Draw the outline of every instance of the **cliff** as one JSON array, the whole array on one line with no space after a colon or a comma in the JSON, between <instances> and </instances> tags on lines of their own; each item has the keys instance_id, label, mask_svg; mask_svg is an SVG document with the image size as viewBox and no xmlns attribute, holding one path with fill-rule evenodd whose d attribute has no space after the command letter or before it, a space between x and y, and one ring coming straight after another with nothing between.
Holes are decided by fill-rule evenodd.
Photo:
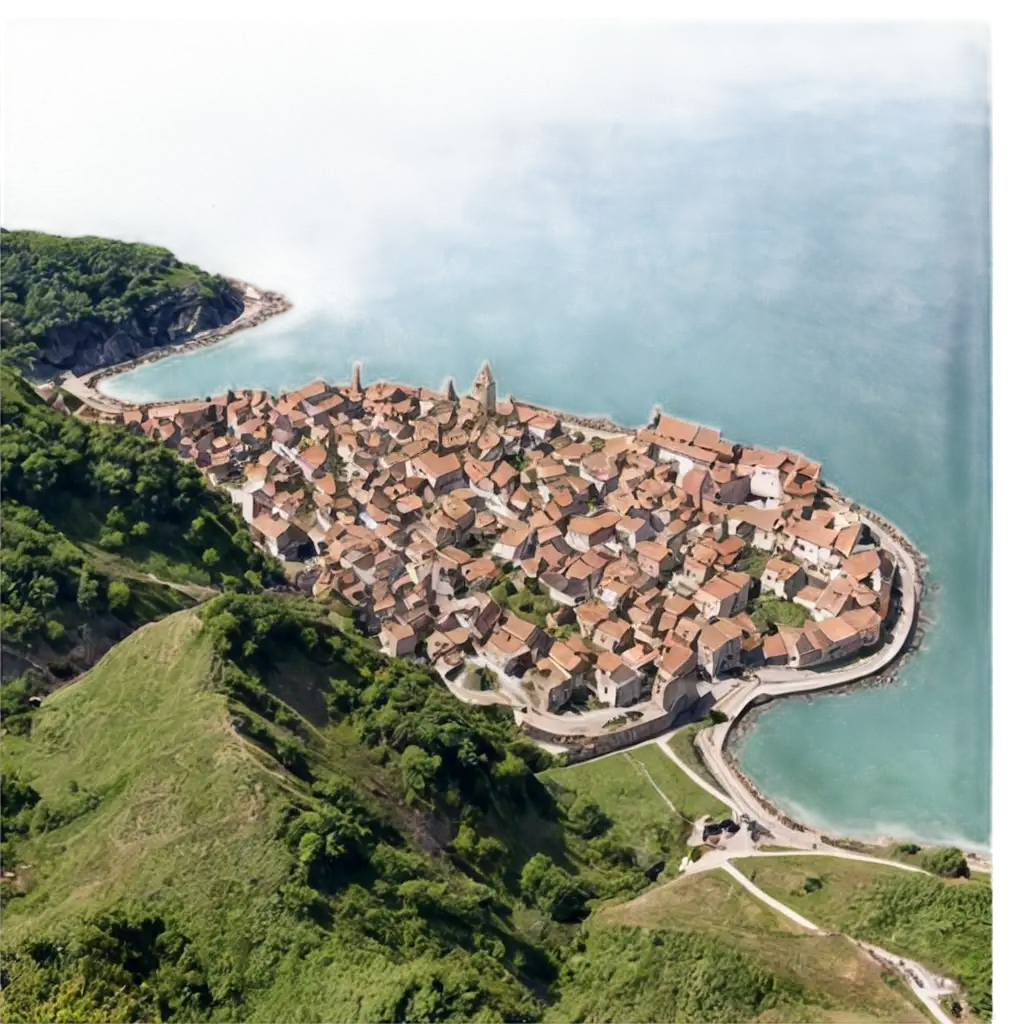
<instances>
[{"instance_id":1,"label":"cliff","mask_svg":"<svg viewBox=\"0 0 1024 1024\"><path fill-rule=\"evenodd\" d=\"M66 369L78 374L139 357L155 349L188 341L197 334L219 328L237 319L245 309L242 286L179 261L164 248L93 237L68 238L29 231L2 231L3 304L2 329L4 347L17 347L32 355L31 377L42 380Z\"/></svg>"},{"instance_id":2,"label":"cliff","mask_svg":"<svg viewBox=\"0 0 1024 1024\"><path fill-rule=\"evenodd\" d=\"M45 379L66 370L79 374L139 357L155 349L188 341L200 332L220 327L236 319L243 312L243 297L230 287L211 297L200 295L197 288L191 287L179 293L171 292L139 307L129 319L120 323L109 323L100 319L88 318L50 328L37 342L39 352L30 371L32 378Z\"/></svg>"}]
</instances>

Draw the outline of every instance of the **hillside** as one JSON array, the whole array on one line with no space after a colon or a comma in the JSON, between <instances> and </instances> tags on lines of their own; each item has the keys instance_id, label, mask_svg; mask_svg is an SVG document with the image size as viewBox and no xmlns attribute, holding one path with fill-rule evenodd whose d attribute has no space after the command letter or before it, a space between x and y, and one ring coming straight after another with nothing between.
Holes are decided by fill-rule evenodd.
<instances>
[{"instance_id":1,"label":"hillside","mask_svg":"<svg viewBox=\"0 0 1024 1024\"><path fill-rule=\"evenodd\" d=\"M992 1016L992 891L990 879L942 878L927 874L901 871L877 865L824 857L782 858L736 860L736 866L767 893L820 924L917 960L929 968L960 980L972 1011L986 1021ZM808 892L804 885L810 876L818 883Z\"/></svg>"},{"instance_id":2,"label":"hillside","mask_svg":"<svg viewBox=\"0 0 1024 1024\"><path fill-rule=\"evenodd\" d=\"M637 929L637 921L606 922L601 911L650 888L638 862L645 852L606 832L601 807L560 807L534 774L552 768L550 757L520 738L505 713L462 705L426 670L408 661L390 661L365 640L333 628L323 613L304 599L225 595L135 631L78 683L51 696L36 714L31 734L6 739L3 746L4 868L4 1020L677 1020L681 1021L814 1020L842 1006L826 975L775 962L739 929L699 927L699 915ZM858 1021L918 1018L887 1014L881 994L857 1003Z\"/></svg>"},{"instance_id":3,"label":"hillside","mask_svg":"<svg viewBox=\"0 0 1024 1024\"><path fill-rule=\"evenodd\" d=\"M100 653L139 625L216 593L215 587L255 587L281 579L281 570L256 550L227 496L208 488L197 470L160 444L119 427L84 423L46 405L19 374L5 365L0 368L0 475L3 555L0 589L4 658L3 709L6 729L13 729L12 718L25 711L33 687L72 676L92 664ZM30 665L42 672L42 682L11 682Z\"/></svg>"},{"instance_id":4,"label":"hillside","mask_svg":"<svg viewBox=\"0 0 1024 1024\"><path fill-rule=\"evenodd\" d=\"M197 333L229 323L243 312L243 299L225 279L180 262L169 251L155 246L129 243L90 236L69 238L30 231L4 231L0 237L2 264L2 333L4 346L27 345L34 351L33 376L43 379L65 369L77 373L120 362L161 346L182 342Z\"/></svg>"}]
</instances>

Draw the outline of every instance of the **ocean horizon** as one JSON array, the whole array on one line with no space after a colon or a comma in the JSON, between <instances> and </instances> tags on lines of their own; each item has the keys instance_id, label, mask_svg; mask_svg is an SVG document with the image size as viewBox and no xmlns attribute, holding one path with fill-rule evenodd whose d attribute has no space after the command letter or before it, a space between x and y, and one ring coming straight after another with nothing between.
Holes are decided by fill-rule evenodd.
<instances>
[{"instance_id":1,"label":"ocean horizon","mask_svg":"<svg viewBox=\"0 0 1024 1024\"><path fill-rule=\"evenodd\" d=\"M294 309L217 344L143 365L102 382L106 393L136 402L197 397L243 388L293 389L315 379L343 382L359 361L365 383L379 378L439 389L449 376L465 394L483 360L491 364L500 394L629 425L646 424L653 409L717 427L731 440L799 451L823 464L824 478L899 526L929 559L926 640L892 685L779 701L761 713L736 750L744 771L783 811L840 835L900 837L986 848L991 834L991 428L988 54L985 33L970 27L701 28L649 25L483 30L469 51L435 27L436 56L421 80L409 72L413 32L368 29L309 40L252 26L240 29L243 45L208 65L217 41L163 28L197 68L173 103L144 89L170 70L145 25L133 26L131 66L140 92L116 105L117 75L58 105L41 87L55 61L99 63L115 42L100 25L60 30L18 25L21 94L9 100L6 227L109 236L164 245L192 264L286 294ZM189 139L186 158L164 159L144 128L155 121L168 138ZM197 124L188 114L202 104L233 111L231 124ZM115 166L103 160L101 139L120 140L130 156ZM82 157L73 176L58 156L70 147ZM293 81L286 74L300 60L312 70Z\"/></svg>"}]
</instances>

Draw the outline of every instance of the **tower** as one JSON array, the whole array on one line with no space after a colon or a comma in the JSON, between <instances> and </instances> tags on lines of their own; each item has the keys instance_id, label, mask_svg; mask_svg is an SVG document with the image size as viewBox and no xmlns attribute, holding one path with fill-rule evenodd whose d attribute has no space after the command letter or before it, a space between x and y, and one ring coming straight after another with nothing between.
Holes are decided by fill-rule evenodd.
<instances>
[{"instance_id":1,"label":"tower","mask_svg":"<svg viewBox=\"0 0 1024 1024\"><path fill-rule=\"evenodd\" d=\"M361 364L357 362L353 365L352 379L351 386L354 391L361 393L363 389L361 383Z\"/></svg>"},{"instance_id":2,"label":"tower","mask_svg":"<svg viewBox=\"0 0 1024 1024\"><path fill-rule=\"evenodd\" d=\"M487 362L484 362L477 376L471 393L472 397L480 403L488 415L494 415L496 404L496 384Z\"/></svg>"},{"instance_id":3,"label":"tower","mask_svg":"<svg viewBox=\"0 0 1024 1024\"><path fill-rule=\"evenodd\" d=\"M453 378L448 377L445 390L445 396L447 400L454 403L458 403L458 396L454 384Z\"/></svg>"}]
</instances>

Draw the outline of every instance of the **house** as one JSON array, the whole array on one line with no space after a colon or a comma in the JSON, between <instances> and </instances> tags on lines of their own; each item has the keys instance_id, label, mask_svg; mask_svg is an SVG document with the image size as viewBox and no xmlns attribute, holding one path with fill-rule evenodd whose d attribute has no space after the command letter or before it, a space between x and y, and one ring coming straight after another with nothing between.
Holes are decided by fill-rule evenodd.
<instances>
[{"instance_id":1,"label":"house","mask_svg":"<svg viewBox=\"0 0 1024 1024\"><path fill-rule=\"evenodd\" d=\"M763 663L767 666L782 666L787 664L789 660L789 654L784 640L780 633L775 633L764 638L762 648Z\"/></svg>"},{"instance_id":2,"label":"house","mask_svg":"<svg viewBox=\"0 0 1024 1024\"><path fill-rule=\"evenodd\" d=\"M746 608L749 593L750 577L744 573L727 572L715 577L698 588L693 597L693 601L703 616L710 619L727 617Z\"/></svg>"},{"instance_id":3,"label":"house","mask_svg":"<svg viewBox=\"0 0 1024 1024\"><path fill-rule=\"evenodd\" d=\"M638 516L624 517L616 526L617 539L627 550L635 550L638 542L648 541L654 538L656 532L648 519Z\"/></svg>"},{"instance_id":4,"label":"house","mask_svg":"<svg viewBox=\"0 0 1024 1024\"><path fill-rule=\"evenodd\" d=\"M436 496L440 495L456 488L466 486L467 482L464 476L461 461L455 453L440 456L430 451L426 451L412 460L413 472L424 479Z\"/></svg>"},{"instance_id":5,"label":"house","mask_svg":"<svg viewBox=\"0 0 1024 1024\"><path fill-rule=\"evenodd\" d=\"M681 711L695 703L699 698L696 673L697 663L696 652L690 648L679 646L671 646L666 648L659 663L651 694L652 700L665 711L671 713Z\"/></svg>"},{"instance_id":6,"label":"house","mask_svg":"<svg viewBox=\"0 0 1024 1024\"><path fill-rule=\"evenodd\" d=\"M512 613L508 613L502 624L502 628L508 633L523 643L535 654L544 654L549 646L551 638L535 624L519 617Z\"/></svg>"},{"instance_id":7,"label":"house","mask_svg":"<svg viewBox=\"0 0 1024 1024\"><path fill-rule=\"evenodd\" d=\"M764 571L761 576L762 593L771 593L785 600L791 600L807 583L806 573L798 563L784 561L778 558L772 558L767 561Z\"/></svg>"},{"instance_id":8,"label":"house","mask_svg":"<svg viewBox=\"0 0 1024 1024\"><path fill-rule=\"evenodd\" d=\"M852 655L862 646L860 633L853 625L841 618L829 618L818 623L816 628L828 638L829 644L822 660L833 661Z\"/></svg>"},{"instance_id":9,"label":"house","mask_svg":"<svg viewBox=\"0 0 1024 1024\"><path fill-rule=\"evenodd\" d=\"M586 658L565 641L556 641L551 647L548 653L548 658L570 677L573 686L580 686L585 682L588 671L588 664Z\"/></svg>"},{"instance_id":10,"label":"house","mask_svg":"<svg viewBox=\"0 0 1024 1024\"><path fill-rule=\"evenodd\" d=\"M691 586L698 586L706 581L712 574L714 565L718 557L716 549L708 544L698 543L692 547L683 560L680 574L681 580Z\"/></svg>"},{"instance_id":11,"label":"house","mask_svg":"<svg viewBox=\"0 0 1024 1024\"><path fill-rule=\"evenodd\" d=\"M573 694L585 681L587 669L587 663L584 657L563 641L557 641L552 645L548 655L538 661L536 670L531 677L531 681L543 697L549 710L557 710L565 705L571 698Z\"/></svg>"},{"instance_id":12,"label":"house","mask_svg":"<svg viewBox=\"0 0 1024 1024\"><path fill-rule=\"evenodd\" d=\"M859 584L844 575L839 575L831 580L818 596L811 611L812 618L819 622L839 615L857 604L856 593L861 589Z\"/></svg>"},{"instance_id":13,"label":"house","mask_svg":"<svg viewBox=\"0 0 1024 1024\"><path fill-rule=\"evenodd\" d=\"M401 657L413 654L417 643L416 635L411 626L396 620L392 619L385 622L381 627L379 638L383 649L392 657Z\"/></svg>"},{"instance_id":14,"label":"house","mask_svg":"<svg viewBox=\"0 0 1024 1024\"><path fill-rule=\"evenodd\" d=\"M618 653L622 651L632 642L633 634L631 624L621 619L608 618L596 626L592 635L593 642L603 650Z\"/></svg>"},{"instance_id":15,"label":"house","mask_svg":"<svg viewBox=\"0 0 1024 1024\"><path fill-rule=\"evenodd\" d=\"M779 625L777 635L781 637L787 653L789 667L802 668L810 666L821 662L822 649L813 642L805 629Z\"/></svg>"},{"instance_id":16,"label":"house","mask_svg":"<svg viewBox=\"0 0 1024 1024\"><path fill-rule=\"evenodd\" d=\"M839 617L857 631L859 635L861 646L871 646L877 643L880 637L882 620L879 614L873 609L869 607L863 607L844 612Z\"/></svg>"},{"instance_id":17,"label":"house","mask_svg":"<svg viewBox=\"0 0 1024 1024\"><path fill-rule=\"evenodd\" d=\"M304 546L309 546L311 554L312 548L309 536L298 524L291 520L275 519L265 513L253 518L250 528L254 541L275 557L284 560L300 557Z\"/></svg>"},{"instance_id":18,"label":"house","mask_svg":"<svg viewBox=\"0 0 1024 1024\"><path fill-rule=\"evenodd\" d=\"M326 472L327 452L321 445L315 444L301 450L295 460L305 478L311 481L315 478L322 477Z\"/></svg>"},{"instance_id":19,"label":"house","mask_svg":"<svg viewBox=\"0 0 1024 1024\"><path fill-rule=\"evenodd\" d=\"M753 497L777 501L783 498L783 482L781 469L787 460L787 454L750 447L741 453L738 465L738 472L749 474L750 492Z\"/></svg>"},{"instance_id":20,"label":"house","mask_svg":"<svg viewBox=\"0 0 1024 1024\"><path fill-rule=\"evenodd\" d=\"M586 552L592 548L615 539L615 530L620 518L616 512L608 511L589 517L574 517L570 519L565 536L566 542L577 551Z\"/></svg>"},{"instance_id":21,"label":"house","mask_svg":"<svg viewBox=\"0 0 1024 1024\"><path fill-rule=\"evenodd\" d=\"M728 619L721 619L716 623L703 626L700 631L697 642L697 656L699 665L710 679L716 679L729 670L740 667L742 660L742 630Z\"/></svg>"},{"instance_id":22,"label":"house","mask_svg":"<svg viewBox=\"0 0 1024 1024\"><path fill-rule=\"evenodd\" d=\"M882 592L884 582L891 581L893 573L893 558L885 549L870 548L846 558L842 563L842 570L851 578L870 587L873 591Z\"/></svg>"},{"instance_id":23,"label":"house","mask_svg":"<svg viewBox=\"0 0 1024 1024\"><path fill-rule=\"evenodd\" d=\"M538 662L535 670L530 674L529 681L542 699L546 710L557 711L570 701L574 691L574 685L570 675L548 657L544 657Z\"/></svg>"},{"instance_id":24,"label":"house","mask_svg":"<svg viewBox=\"0 0 1024 1024\"><path fill-rule=\"evenodd\" d=\"M480 655L487 665L500 673L508 675L520 675L533 664L533 655L529 647L523 640L502 628L496 628L480 651Z\"/></svg>"},{"instance_id":25,"label":"house","mask_svg":"<svg viewBox=\"0 0 1024 1024\"><path fill-rule=\"evenodd\" d=\"M644 680L642 674L629 667L618 654L606 651L598 656L596 668L597 697L605 704L617 707L627 706L637 702L642 694Z\"/></svg>"},{"instance_id":26,"label":"house","mask_svg":"<svg viewBox=\"0 0 1024 1024\"><path fill-rule=\"evenodd\" d=\"M676 559L669 547L654 541L641 541L635 545L638 567L645 573L655 579L663 578L668 574L676 563Z\"/></svg>"},{"instance_id":27,"label":"house","mask_svg":"<svg viewBox=\"0 0 1024 1024\"><path fill-rule=\"evenodd\" d=\"M824 526L820 521L807 520L791 520L783 528L784 541L795 556L818 568L839 564L839 556L833 548L840 531Z\"/></svg>"},{"instance_id":28,"label":"house","mask_svg":"<svg viewBox=\"0 0 1024 1024\"><path fill-rule=\"evenodd\" d=\"M554 600L569 607L575 606L588 598L590 592L587 580L578 578L570 579L560 573L551 571L541 573L537 579L547 588L549 596Z\"/></svg>"}]
</instances>

